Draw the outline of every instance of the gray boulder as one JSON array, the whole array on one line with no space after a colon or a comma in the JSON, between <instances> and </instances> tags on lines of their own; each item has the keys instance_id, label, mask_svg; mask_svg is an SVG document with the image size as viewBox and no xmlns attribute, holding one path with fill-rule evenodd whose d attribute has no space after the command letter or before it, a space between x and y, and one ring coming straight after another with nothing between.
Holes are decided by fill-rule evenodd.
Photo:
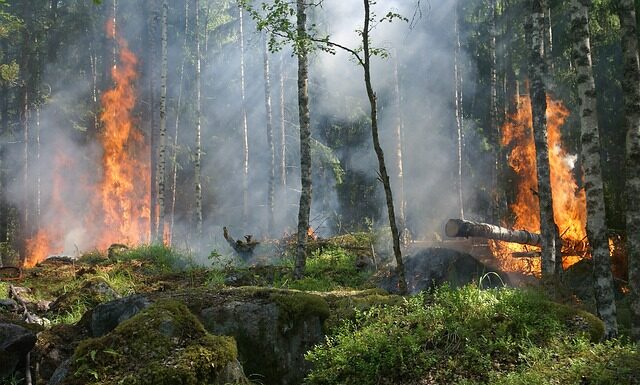
<instances>
[{"instance_id":1,"label":"gray boulder","mask_svg":"<svg viewBox=\"0 0 640 385\"><path fill-rule=\"evenodd\" d=\"M114 329L123 322L131 318L141 311L151 305L151 301L144 296L140 295L131 296L100 304L91 311L86 314L80 322L85 324L91 336L98 337L105 335Z\"/></svg>"},{"instance_id":2,"label":"gray boulder","mask_svg":"<svg viewBox=\"0 0 640 385\"><path fill-rule=\"evenodd\" d=\"M0 323L0 379L11 375L23 361L27 353L31 351L35 345L37 338L33 332L23 327L14 324L6 323Z\"/></svg>"},{"instance_id":3,"label":"gray boulder","mask_svg":"<svg viewBox=\"0 0 640 385\"><path fill-rule=\"evenodd\" d=\"M304 357L305 352L324 340L323 323L329 314L328 304L322 297L300 292L251 288L226 290L204 303L199 315L205 328L213 334L233 336L237 342L239 358L245 371L249 377L255 376L264 385L279 385L300 384L311 367Z\"/></svg>"}]
</instances>

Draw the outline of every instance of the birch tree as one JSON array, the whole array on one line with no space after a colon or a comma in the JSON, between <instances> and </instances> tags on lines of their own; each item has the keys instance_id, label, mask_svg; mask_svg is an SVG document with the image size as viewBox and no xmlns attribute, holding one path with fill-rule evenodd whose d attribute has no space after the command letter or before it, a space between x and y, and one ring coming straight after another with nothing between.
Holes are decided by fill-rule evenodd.
<instances>
[{"instance_id":1,"label":"birch tree","mask_svg":"<svg viewBox=\"0 0 640 385\"><path fill-rule=\"evenodd\" d=\"M596 302L598 313L605 325L605 338L614 338L617 334L616 306L614 296L613 279L610 262L610 253L608 243L604 197L604 190L602 178L595 83L593 76L588 15L591 0L571 0L571 26L573 41L573 59L577 73L577 80L579 99L579 111L581 128L582 160L584 171L584 183L587 202L587 231L594 267L593 271Z\"/></svg>"},{"instance_id":2,"label":"birch tree","mask_svg":"<svg viewBox=\"0 0 640 385\"><path fill-rule=\"evenodd\" d=\"M541 266L543 277L549 278L560 273L556 267L561 258L558 230L553 218L553 201L551 190L549 155L547 132L546 109L547 109L545 80L546 74L546 66L544 58L543 29L545 15L541 4L542 0L532 0L531 5L530 49L529 74L531 81L530 88L534 139L536 150L536 156L538 187L538 194L540 213L540 221L542 240L542 262Z\"/></svg>"},{"instance_id":3,"label":"birch tree","mask_svg":"<svg viewBox=\"0 0 640 385\"><path fill-rule=\"evenodd\" d=\"M242 136L243 166L243 177L242 181L243 197L243 208L242 217L244 226L246 227L248 220L248 215L249 211L248 204L249 174L249 149L248 128L245 89L245 57L244 34L244 13L242 7L239 10L239 25L240 61L241 112Z\"/></svg>"},{"instance_id":4,"label":"birch tree","mask_svg":"<svg viewBox=\"0 0 640 385\"><path fill-rule=\"evenodd\" d=\"M308 88L308 57L309 47L306 21L307 17L306 10L306 4L304 0L296 0L296 53L298 61L298 101L300 132L300 162L301 192L299 204L297 235L296 257L294 271L294 279L303 279L306 262L306 253L307 231L309 227L309 221L312 198L311 157L311 142L310 119Z\"/></svg>"},{"instance_id":5,"label":"birch tree","mask_svg":"<svg viewBox=\"0 0 640 385\"><path fill-rule=\"evenodd\" d=\"M200 0L195 0L195 20L194 24L196 53L195 74L196 112L195 110L195 139L194 168L195 173L194 177L195 191L195 210L196 232L198 238L202 236L203 217L202 212L202 193L201 170L201 159L202 155L201 140L201 123L202 115L201 108L202 104L201 99L201 55L200 19Z\"/></svg>"},{"instance_id":6,"label":"birch tree","mask_svg":"<svg viewBox=\"0 0 640 385\"><path fill-rule=\"evenodd\" d=\"M636 341L640 341L640 184L640 62L638 48L636 16L636 8L633 0L618 0L618 12L621 24L624 77L622 82L623 88L627 135L626 140L626 183L625 188L627 206L626 211L626 236L627 242L629 283L631 303L632 325L631 335Z\"/></svg>"},{"instance_id":7,"label":"birch tree","mask_svg":"<svg viewBox=\"0 0 640 385\"><path fill-rule=\"evenodd\" d=\"M155 243L162 243L164 238L165 205L166 175L166 137L167 125L166 110L167 88L167 21L168 5L167 0L163 0L161 6L161 59L160 90L160 115L157 169L158 205L158 223Z\"/></svg>"},{"instance_id":8,"label":"birch tree","mask_svg":"<svg viewBox=\"0 0 640 385\"><path fill-rule=\"evenodd\" d=\"M275 172L276 164L276 153L274 141L273 119L271 90L270 65L267 36L264 36L263 55L263 67L265 90L265 102L266 124L267 143L269 148L270 161L269 166L269 174L267 198L268 218L268 226L269 232L273 232L275 227L274 215L275 207L275 187L276 177Z\"/></svg>"}]
</instances>

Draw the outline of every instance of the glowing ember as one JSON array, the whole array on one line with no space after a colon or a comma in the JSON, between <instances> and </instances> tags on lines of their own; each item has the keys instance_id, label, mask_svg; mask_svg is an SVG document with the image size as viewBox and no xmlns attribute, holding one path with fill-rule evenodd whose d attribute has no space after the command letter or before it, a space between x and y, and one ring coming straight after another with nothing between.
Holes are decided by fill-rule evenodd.
<instances>
[{"instance_id":1,"label":"glowing ember","mask_svg":"<svg viewBox=\"0 0 640 385\"><path fill-rule=\"evenodd\" d=\"M568 154L562 146L560 130L570 112L560 102L547 97L547 126L553 200L554 218L563 239L579 243L586 240L586 199L584 190L578 188L573 173L575 157ZM502 127L502 145L511 148L508 160L511 167L518 176L518 185L515 203L510 206L516 220L511 227L540 233L539 208L537 193L536 155L532 127L531 101L526 96L521 98L518 111ZM539 252L538 248L516 244L501 242L492 242L491 245L495 255L499 256L502 268L508 271L519 271L539 275L540 271L540 258L513 258L512 253L528 254ZM563 257L563 265L565 269L582 259L584 255Z\"/></svg>"},{"instance_id":2,"label":"glowing ember","mask_svg":"<svg viewBox=\"0 0 640 385\"><path fill-rule=\"evenodd\" d=\"M149 218L150 177L147 156L149 150L142 132L136 126L131 116L137 100L134 85L137 77L136 68L137 58L128 48L126 41L117 35L113 23L109 22L106 27L108 35L117 41L119 49L119 63L111 71L114 86L103 94L100 120L104 127L99 137L102 148L102 176L98 184L89 182L93 178L89 175L79 175L78 179L87 184L89 199L85 218L76 218L66 208L62 196L70 196L62 193L69 188L63 184L61 176L69 173L73 159L61 155L56 157L53 173L52 195L44 210L48 218L33 238L27 241L25 267L30 267L52 254L60 253L70 246L64 242L71 242L74 247L105 249L113 243L125 243L136 244L148 242ZM68 228L74 221L76 229Z\"/></svg>"}]
</instances>

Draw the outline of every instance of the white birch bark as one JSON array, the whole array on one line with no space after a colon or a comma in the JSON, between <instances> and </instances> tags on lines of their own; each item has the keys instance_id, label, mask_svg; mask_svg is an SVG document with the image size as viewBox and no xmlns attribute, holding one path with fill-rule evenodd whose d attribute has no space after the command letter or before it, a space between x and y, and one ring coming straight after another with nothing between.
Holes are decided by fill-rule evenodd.
<instances>
[{"instance_id":1,"label":"white birch bark","mask_svg":"<svg viewBox=\"0 0 640 385\"><path fill-rule=\"evenodd\" d=\"M577 80L579 99L579 111L581 128L582 160L584 171L584 183L587 202L587 231L594 267L593 274L597 311L605 326L605 338L614 338L617 334L616 306L614 298L613 278L611 268L607 233L603 185L601 168L600 145L597 116L596 92L592 69L588 12L591 0L571 0L571 27L573 42L573 59L577 74Z\"/></svg>"}]
</instances>

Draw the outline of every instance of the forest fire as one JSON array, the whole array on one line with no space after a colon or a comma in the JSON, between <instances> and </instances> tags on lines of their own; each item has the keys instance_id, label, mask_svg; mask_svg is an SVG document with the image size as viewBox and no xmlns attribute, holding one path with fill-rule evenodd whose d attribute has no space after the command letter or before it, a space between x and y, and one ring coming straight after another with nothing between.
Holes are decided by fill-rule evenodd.
<instances>
[{"instance_id":1,"label":"forest fire","mask_svg":"<svg viewBox=\"0 0 640 385\"><path fill-rule=\"evenodd\" d=\"M562 145L560 129L569 115L569 112L562 103L547 96L547 115L548 137L554 217L562 239L570 244L580 244L586 242L586 199L584 189L579 188L575 180L574 173L575 157L568 154ZM531 105L528 96L520 97L519 110L507 120L502 129L502 145L509 149L508 163L517 175L517 189L515 201L510 207L514 215L514 221L509 227L536 232L540 231L538 198L536 193L537 189L536 158L532 127ZM531 251L530 246L492 240L491 244L494 255L499 256L501 268L507 271L521 271L540 275L540 258L513 258L513 252L524 256ZM586 256L586 250L576 254L563 256L563 265L565 269Z\"/></svg>"},{"instance_id":2,"label":"forest fire","mask_svg":"<svg viewBox=\"0 0 640 385\"><path fill-rule=\"evenodd\" d=\"M119 56L111 71L114 86L105 92L101 98L102 108L100 119L102 130L99 136L102 152L100 176L98 182L92 182L96 177L89 175L78 175L87 187L87 206L84 218L77 218L66 207L63 197L69 188L62 181L62 176L69 172L73 163L79 161L64 154L62 150L55 158L52 193L43 209L49 219L42 224L33 238L27 240L24 267L31 267L51 254L65 252L69 223L81 221L82 234L75 234L79 239L71 240L77 249L79 244L84 249L106 249L111 243L142 243L148 241L150 180L148 162L145 157L149 150L143 134L136 126L132 117L136 102L135 84L137 59L123 38L117 35L113 23L109 22L106 27L108 35L117 42Z\"/></svg>"}]
</instances>

